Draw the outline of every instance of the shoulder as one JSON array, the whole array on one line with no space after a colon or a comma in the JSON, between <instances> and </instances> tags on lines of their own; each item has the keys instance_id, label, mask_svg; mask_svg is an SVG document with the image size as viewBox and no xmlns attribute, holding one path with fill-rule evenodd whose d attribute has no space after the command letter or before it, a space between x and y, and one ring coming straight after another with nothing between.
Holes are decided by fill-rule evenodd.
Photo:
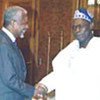
<instances>
[{"instance_id":1,"label":"shoulder","mask_svg":"<svg viewBox=\"0 0 100 100\"><path fill-rule=\"evenodd\" d=\"M4 43L1 43L0 41L0 51L1 49L0 53L2 51L6 51L10 50L10 46L8 44Z\"/></svg>"},{"instance_id":2,"label":"shoulder","mask_svg":"<svg viewBox=\"0 0 100 100\"><path fill-rule=\"evenodd\" d=\"M1 44L4 40L5 41L4 33L5 34L1 29L0 31L0 42Z\"/></svg>"},{"instance_id":3,"label":"shoulder","mask_svg":"<svg viewBox=\"0 0 100 100\"><path fill-rule=\"evenodd\" d=\"M7 38L7 36L1 29L0 32L0 53L9 53L13 54L14 51L15 53L15 50L12 44L12 42L8 36ZM13 53L11 53L11 52L12 52Z\"/></svg>"},{"instance_id":4,"label":"shoulder","mask_svg":"<svg viewBox=\"0 0 100 100\"><path fill-rule=\"evenodd\" d=\"M79 48L79 42L76 40L73 41L67 46L62 50L59 52L55 58L60 57L65 55L65 57L67 53L68 54L70 52L74 51L74 50Z\"/></svg>"},{"instance_id":5,"label":"shoulder","mask_svg":"<svg viewBox=\"0 0 100 100\"><path fill-rule=\"evenodd\" d=\"M75 40L73 41L67 46L57 54L57 56L53 59L52 64L56 63L60 63L62 61L68 60L67 59L75 50L79 49L79 42L76 40Z\"/></svg>"},{"instance_id":6,"label":"shoulder","mask_svg":"<svg viewBox=\"0 0 100 100\"><path fill-rule=\"evenodd\" d=\"M2 36L3 37L2 33L3 33L1 29L0 32L0 40Z\"/></svg>"},{"instance_id":7,"label":"shoulder","mask_svg":"<svg viewBox=\"0 0 100 100\"><path fill-rule=\"evenodd\" d=\"M90 42L88 46L88 47L95 48L100 48L100 37L93 37Z\"/></svg>"},{"instance_id":8,"label":"shoulder","mask_svg":"<svg viewBox=\"0 0 100 100\"><path fill-rule=\"evenodd\" d=\"M93 37L93 39L96 43L100 43L100 37Z\"/></svg>"}]
</instances>

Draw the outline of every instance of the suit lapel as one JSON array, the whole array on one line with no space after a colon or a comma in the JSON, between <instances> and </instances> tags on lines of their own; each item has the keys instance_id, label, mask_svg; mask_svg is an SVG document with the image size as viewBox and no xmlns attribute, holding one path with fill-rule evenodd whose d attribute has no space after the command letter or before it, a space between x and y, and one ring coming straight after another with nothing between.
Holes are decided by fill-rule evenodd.
<instances>
[{"instance_id":1,"label":"suit lapel","mask_svg":"<svg viewBox=\"0 0 100 100\"><path fill-rule=\"evenodd\" d=\"M7 45L11 45L9 46L16 51L16 53L24 65L25 65L25 62L22 54L20 50L17 45L14 44L4 31L1 30L0 34L2 35L4 39L3 38L3 42L7 44Z\"/></svg>"}]
</instances>

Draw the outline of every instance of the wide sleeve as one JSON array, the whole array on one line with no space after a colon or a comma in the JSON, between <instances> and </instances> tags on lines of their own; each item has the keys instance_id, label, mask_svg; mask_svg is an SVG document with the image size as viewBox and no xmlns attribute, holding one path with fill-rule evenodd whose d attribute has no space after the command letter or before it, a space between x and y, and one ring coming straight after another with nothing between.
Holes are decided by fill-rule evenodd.
<instances>
[{"instance_id":1,"label":"wide sleeve","mask_svg":"<svg viewBox=\"0 0 100 100\"><path fill-rule=\"evenodd\" d=\"M0 44L0 76L2 82L5 86L13 91L14 91L26 97L32 98L31 97L33 96L34 92L34 87L24 82L24 80L23 80L19 77L17 72L16 71L16 70L13 65L14 65L11 58L11 54L10 50L11 48L5 44L1 44L3 45Z\"/></svg>"},{"instance_id":2,"label":"wide sleeve","mask_svg":"<svg viewBox=\"0 0 100 100\"><path fill-rule=\"evenodd\" d=\"M55 89L55 82L56 84L55 79L55 72L54 71L50 73L42 79L39 83L42 83L43 84L48 88L48 92L50 92Z\"/></svg>"}]
</instances>

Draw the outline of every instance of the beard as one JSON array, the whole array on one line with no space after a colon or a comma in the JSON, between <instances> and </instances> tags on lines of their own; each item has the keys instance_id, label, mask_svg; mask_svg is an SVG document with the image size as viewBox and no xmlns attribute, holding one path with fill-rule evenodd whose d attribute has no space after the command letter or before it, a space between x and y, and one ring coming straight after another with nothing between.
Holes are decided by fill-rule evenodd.
<instances>
[{"instance_id":1,"label":"beard","mask_svg":"<svg viewBox=\"0 0 100 100\"><path fill-rule=\"evenodd\" d=\"M24 33L25 35L26 30L22 30L20 36L20 38L24 38Z\"/></svg>"},{"instance_id":2,"label":"beard","mask_svg":"<svg viewBox=\"0 0 100 100\"><path fill-rule=\"evenodd\" d=\"M20 38L24 38L24 34L22 34L21 33Z\"/></svg>"}]
</instances>

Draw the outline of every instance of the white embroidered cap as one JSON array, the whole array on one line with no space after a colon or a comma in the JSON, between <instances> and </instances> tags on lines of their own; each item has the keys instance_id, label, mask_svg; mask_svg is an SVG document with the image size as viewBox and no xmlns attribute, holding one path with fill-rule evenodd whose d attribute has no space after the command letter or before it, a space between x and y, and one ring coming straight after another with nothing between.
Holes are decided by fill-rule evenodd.
<instances>
[{"instance_id":1,"label":"white embroidered cap","mask_svg":"<svg viewBox=\"0 0 100 100\"><path fill-rule=\"evenodd\" d=\"M92 22L93 21L93 17L94 17L90 12L83 8L79 8L81 9L75 11L73 19L83 19L89 22Z\"/></svg>"}]
</instances>

